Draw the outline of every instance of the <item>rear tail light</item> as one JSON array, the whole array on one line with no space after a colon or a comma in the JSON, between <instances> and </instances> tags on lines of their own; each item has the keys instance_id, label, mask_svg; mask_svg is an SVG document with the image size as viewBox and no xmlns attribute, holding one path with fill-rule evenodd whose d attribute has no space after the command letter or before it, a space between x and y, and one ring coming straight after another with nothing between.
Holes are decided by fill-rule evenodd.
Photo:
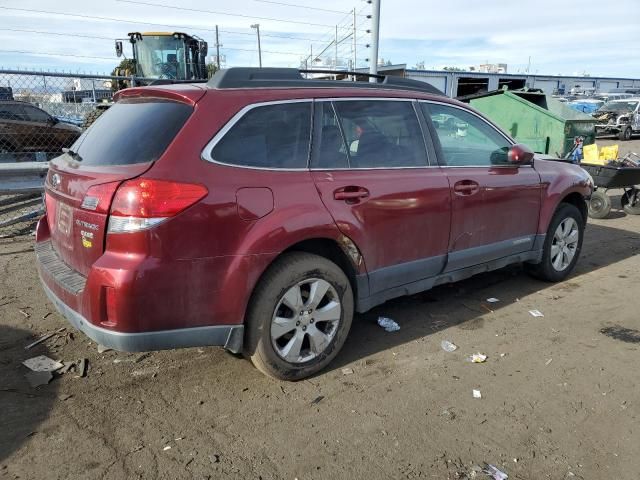
<instances>
[{"instance_id":1,"label":"rear tail light","mask_svg":"<svg viewBox=\"0 0 640 480\"><path fill-rule=\"evenodd\" d=\"M103 184L95 185L89 188L82 201L81 208L99 213L108 213L112 198L120 182L112 182Z\"/></svg>"},{"instance_id":2,"label":"rear tail light","mask_svg":"<svg viewBox=\"0 0 640 480\"><path fill-rule=\"evenodd\" d=\"M112 287L105 286L104 289L105 313L105 317L102 323L108 326L115 326L117 323L116 296L116 290Z\"/></svg>"},{"instance_id":3,"label":"rear tail light","mask_svg":"<svg viewBox=\"0 0 640 480\"><path fill-rule=\"evenodd\" d=\"M176 215L197 202L208 194L207 189L201 185L141 178L125 181L117 190L111 206L111 212L108 229L108 233L122 233L139 231L150 228L171 217Z\"/></svg>"}]
</instances>

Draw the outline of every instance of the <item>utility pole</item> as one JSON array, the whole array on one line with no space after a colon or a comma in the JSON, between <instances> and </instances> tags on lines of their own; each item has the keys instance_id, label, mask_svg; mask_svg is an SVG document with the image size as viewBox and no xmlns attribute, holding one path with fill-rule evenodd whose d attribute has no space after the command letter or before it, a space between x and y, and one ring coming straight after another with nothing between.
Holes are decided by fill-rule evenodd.
<instances>
[{"instance_id":1,"label":"utility pole","mask_svg":"<svg viewBox=\"0 0 640 480\"><path fill-rule=\"evenodd\" d=\"M357 38L356 23L356 10L354 7L353 12L353 34L352 32L353 40L353 62L352 71L355 71L357 67L357 58L356 49L357 43L356 36ZM355 75L353 78L354 82L356 80Z\"/></svg>"},{"instance_id":2,"label":"utility pole","mask_svg":"<svg viewBox=\"0 0 640 480\"><path fill-rule=\"evenodd\" d=\"M372 5L372 29L371 27L372 41L371 56L369 72L373 75L377 74L378 69L377 69L379 42L379 34L380 16L381 0L368 0ZM371 77L369 82L375 83L378 79Z\"/></svg>"},{"instance_id":3,"label":"utility pole","mask_svg":"<svg viewBox=\"0 0 640 480\"><path fill-rule=\"evenodd\" d=\"M217 69L219 70L221 69L220 60L220 47L219 38L218 25L216 25L215 28L215 37L216 41L215 45L216 49L216 57Z\"/></svg>"},{"instance_id":4,"label":"utility pole","mask_svg":"<svg viewBox=\"0 0 640 480\"><path fill-rule=\"evenodd\" d=\"M256 23L257 24L252 24L251 27L252 28L256 29L257 35L258 46L259 60L259 67L262 68L261 44L260 33L260 25Z\"/></svg>"},{"instance_id":5,"label":"utility pole","mask_svg":"<svg viewBox=\"0 0 640 480\"><path fill-rule=\"evenodd\" d=\"M335 31L335 38L334 42L335 44L334 63L334 70L337 70L338 60L338 27L336 24ZM336 78L337 80L337 75Z\"/></svg>"}]
</instances>

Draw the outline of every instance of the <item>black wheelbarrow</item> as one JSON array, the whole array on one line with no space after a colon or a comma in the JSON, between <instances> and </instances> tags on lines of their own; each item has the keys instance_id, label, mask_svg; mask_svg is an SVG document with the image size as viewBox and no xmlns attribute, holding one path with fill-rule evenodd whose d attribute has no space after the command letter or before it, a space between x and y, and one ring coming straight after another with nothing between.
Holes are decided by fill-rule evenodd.
<instances>
[{"instance_id":1,"label":"black wheelbarrow","mask_svg":"<svg viewBox=\"0 0 640 480\"><path fill-rule=\"evenodd\" d=\"M619 166L611 165L601 166L595 165L581 164L581 167L587 171L593 178L594 184L596 188L591 197L588 207L588 213L590 217L598 219L605 218L609 213L611 209L611 199L607 194L607 190L612 189L623 189L624 193L621 198L621 203L624 210L627 214L636 215L640 215L640 167Z\"/></svg>"}]
</instances>

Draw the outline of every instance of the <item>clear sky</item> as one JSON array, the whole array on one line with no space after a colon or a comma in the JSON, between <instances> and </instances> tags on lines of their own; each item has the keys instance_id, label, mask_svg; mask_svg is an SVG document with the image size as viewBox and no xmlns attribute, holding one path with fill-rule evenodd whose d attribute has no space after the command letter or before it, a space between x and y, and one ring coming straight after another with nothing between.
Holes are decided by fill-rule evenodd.
<instances>
[{"instance_id":1,"label":"clear sky","mask_svg":"<svg viewBox=\"0 0 640 480\"><path fill-rule=\"evenodd\" d=\"M338 58L341 65L353 58L353 16L350 11L356 8L356 58L358 67L367 66L370 20L370 6L365 0L233 0L142 0L134 2L119 0L1 0L0 5L0 68L51 69L78 72L109 72L117 63L112 40L125 37L129 31L183 31L201 36L209 43L210 55L214 55L214 27L219 24L221 49L228 66L249 66L258 64L256 35L249 25L260 23L264 66L296 66L313 51L315 56L324 50L322 58L335 56L335 46L329 43L335 38L338 24ZM422 61L427 69L454 66L464 68L482 63L508 63L510 73L524 72L531 58L530 72L544 74L589 74L596 76L640 77L640 0L619 0L611 4L600 1L561 2L546 0L530 2L495 0L472 1L382 0L381 41L379 56L394 63L406 63L410 68Z\"/></svg>"}]
</instances>

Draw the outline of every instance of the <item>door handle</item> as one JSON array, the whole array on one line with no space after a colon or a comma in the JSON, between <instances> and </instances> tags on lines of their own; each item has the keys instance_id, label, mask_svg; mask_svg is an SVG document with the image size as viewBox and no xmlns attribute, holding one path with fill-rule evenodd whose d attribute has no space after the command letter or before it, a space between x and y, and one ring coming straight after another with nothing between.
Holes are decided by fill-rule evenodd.
<instances>
[{"instance_id":1,"label":"door handle","mask_svg":"<svg viewBox=\"0 0 640 480\"><path fill-rule=\"evenodd\" d=\"M357 186L347 186L334 190L334 200L342 200L348 203L356 203L360 200L368 198L370 194L366 188Z\"/></svg>"},{"instance_id":2,"label":"door handle","mask_svg":"<svg viewBox=\"0 0 640 480\"><path fill-rule=\"evenodd\" d=\"M477 182L470 180L462 180L454 184L454 192L459 195L473 195L479 191L479 185Z\"/></svg>"}]
</instances>

